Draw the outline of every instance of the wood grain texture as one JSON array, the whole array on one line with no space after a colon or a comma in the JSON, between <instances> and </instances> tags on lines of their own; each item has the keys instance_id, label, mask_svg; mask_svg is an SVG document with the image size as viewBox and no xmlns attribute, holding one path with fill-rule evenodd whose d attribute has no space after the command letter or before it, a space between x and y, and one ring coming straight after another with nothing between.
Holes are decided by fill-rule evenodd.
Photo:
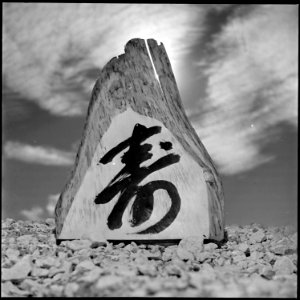
<instances>
[{"instance_id":1,"label":"wood grain texture","mask_svg":"<svg viewBox=\"0 0 300 300\"><path fill-rule=\"evenodd\" d=\"M131 114L132 123L127 130L123 140L129 137L132 127L137 121L147 123L149 127L151 118L154 124L161 126L166 140L172 138L175 149L189 162L188 168L195 173L194 177L203 178L199 182L201 192L206 200L197 199L193 199L195 209L199 200L199 205L207 203L206 211L201 211L200 216L206 216L207 222L200 229L196 228L194 234L199 230L199 234L206 233L206 238L221 240L224 236L224 198L222 184L218 174L210 157L190 123L184 111L177 86L168 57L163 45L158 45L155 40L147 40L150 51L159 81L155 78L155 74L144 39L132 39L125 45L125 53L110 60L103 69L94 87L91 100L88 109L85 126L72 173L61 194L55 209L56 223L56 239L81 238L83 233L79 236L68 236L71 230L75 233L74 227L76 223L76 207L80 206L80 199L79 194L88 181L87 174L93 170L95 163L104 153L103 142L106 136L107 141L118 142L111 137L116 135L112 128L117 126L126 128L126 120L119 120L123 114L128 119L127 113ZM109 177L107 171L99 170L97 181L104 186L107 182ZM189 233L183 232L177 237L169 231L170 238L182 238ZM122 239L122 235L115 235L115 239ZM197 188L190 185L190 189L196 192ZM193 204L189 209L194 213ZM159 238L169 239L166 235ZM92 224L96 224L99 220L94 220ZM111 235L103 237L111 239ZM193 184L192 180L185 183ZM181 203L187 203L183 198ZM178 178L176 184L181 183ZM160 176L165 176L162 171ZM83 226L85 220L81 220ZM101 231L101 227L96 229ZM100 235L95 237L100 239Z\"/></svg>"}]
</instances>

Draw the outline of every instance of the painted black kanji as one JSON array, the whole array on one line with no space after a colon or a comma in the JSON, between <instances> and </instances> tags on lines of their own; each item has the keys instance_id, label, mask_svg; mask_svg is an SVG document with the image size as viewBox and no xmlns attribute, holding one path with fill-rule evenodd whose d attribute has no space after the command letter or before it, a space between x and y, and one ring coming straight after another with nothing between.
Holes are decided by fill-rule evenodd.
<instances>
[{"instance_id":1,"label":"painted black kanji","mask_svg":"<svg viewBox=\"0 0 300 300\"><path fill-rule=\"evenodd\" d=\"M171 200L171 207L161 220L149 227L137 233L142 234L157 233L168 227L174 220L179 212L181 201L176 187L173 183L163 180L158 180L152 181L140 187L139 183L150 174L156 171L176 163L180 161L180 156L173 153L170 153L158 159L150 165L141 167L140 164L150 159L154 155L149 152L152 148L152 145L146 143L142 145L140 144L150 137L161 132L161 126L146 127L137 123L135 126L131 137L120 143L108 152L100 159L99 163L106 164L112 161L114 157L126 148L129 147L128 151L121 157L121 162L125 165L115 177L110 182L106 188L95 197L95 204L104 204L110 202L120 191L120 195L107 220L108 227L112 230L122 227L122 217L130 199L136 196L131 209L132 216L131 225L132 227L140 225L149 219L152 213L154 200L152 195L156 190L161 189L166 190ZM169 142L164 142L159 145L166 151L172 149L172 144Z\"/></svg>"}]
</instances>

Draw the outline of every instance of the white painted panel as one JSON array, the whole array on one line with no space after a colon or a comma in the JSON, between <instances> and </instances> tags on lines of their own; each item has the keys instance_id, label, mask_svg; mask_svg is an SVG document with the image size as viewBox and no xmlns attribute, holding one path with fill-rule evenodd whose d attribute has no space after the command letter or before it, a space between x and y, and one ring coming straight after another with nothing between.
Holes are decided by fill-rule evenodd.
<instances>
[{"instance_id":1,"label":"white painted panel","mask_svg":"<svg viewBox=\"0 0 300 300\"><path fill-rule=\"evenodd\" d=\"M124 112L114 117L108 130L104 135L96 150L90 166L74 199L64 223L60 239L84 238L89 237L94 240L111 239L179 239L189 235L208 235L209 226L208 213L208 203L207 190L202 169L183 148L163 124L155 119L137 114L130 108ZM138 123L147 127L156 126L161 126L161 133L153 135L143 142L153 146L150 151L153 155L151 159L144 162L140 166L147 166L167 154L172 153L180 155L180 160L176 163L161 169L147 176L138 186L141 186L154 180L165 180L174 184L181 199L181 207L177 216L171 225L160 232L155 234L136 234L159 221L169 211L171 200L167 192L161 189L154 192L154 207L150 219L136 227L131 227L129 222L131 218L130 210L134 200L134 196L130 201L124 213L122 220L123 225L118 229L110 230L107 225L107 218L119 198L120 193L109 202L105 204L95 204L94 199L109 183L116 174L124 167L121 158L129 147L119 153L109 164L97 164L104 155L118 144L131 136L134 126ZM172 142L172 149L167 151L162 149L159 144L162 140Z\"/></svg>"}]
</instances>

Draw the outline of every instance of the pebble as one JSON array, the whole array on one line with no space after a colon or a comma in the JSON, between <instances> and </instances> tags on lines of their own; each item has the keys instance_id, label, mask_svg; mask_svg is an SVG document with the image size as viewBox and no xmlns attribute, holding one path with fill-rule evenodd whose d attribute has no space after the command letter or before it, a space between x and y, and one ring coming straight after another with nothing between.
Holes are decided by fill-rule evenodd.
<instances>
[{"instance_id":1,"label":"pebble","mask_svg":"<svg viewBox=\"0 0 300 300\"><path fill-rule=\"evenodd\" d=\"M25 290L25 291L20 289L10 281L8 281L6 282L1 284L1 297L11 297L11 295L23 297L21 296L27 296L31 293L30 292Z\"/></svg>"},{"instance_id":2,"label":"pebble","mask_svg":"<svg viewBox=\"0 0 300 300\"><path fill-rule=\"evenodd\" d=\"M89 240L75 240L71 241L65 241L60 244L66 245L66 247L74 251L77 251L83 249L90 248L90 247L92 244L93 243Z\"/></svg>"},{"instance_id":3,"label":"pebble","mask_svg":"<svg viewBox=\"0 0 300 300\"><path fill-rule=\"evenodd\" d=\"M18 244L26 247L31 246L35 247L36 244L38 244L38 239L32 235L25 235L21 236L17 238L17 242Z\"/></svg>"},{"instance_id":4,"label":"pebble","mask_svg":"<svg viewBox=\"0 0 300 300\"><path fill-rule=\"evenodd\" d=\"M123 278L118 276L112 275L106 275L108 276L103 276L99 278L96 284L96 288L99 290L114 288L117 288L118 286L118 285L122 284L123 280Z\"/></svg>"},{"instance_id":5,"label":"pebble","mask_svg":"<svg viewBox=\"0 0 300 300\"><path fill-rule=\"evenodd\" d=\"M268 265L265 266L261 269L259 273L265 278L271 280L276 273L273 270L272 266Z\"/></svg>"},{"instance_id":6,"label":"pebble","mask_svg":"<svg viewBox=\"0 0 300 300\"><path fill-rule=\"evenodd\" d=\"M211 253L207 252L198 252L196 255L196 260L200 262L203 262L208 259L211 258Z\"/></svg>"},{"instance_id":7,"label":"pebble","mask_svg":"<svg viewBox=\"0 0 300 300\"><path fill-rule=\"evenodd\" d=\"M74 297L79 288L79 285L78 284L74 282L69 282L71 283L67 283L66 287L65 285L64 293L66 297Z\"/></svg>"},{"instance_id":8,"label":"pebble","mask_svg":"<svg viewBox=\"0 0 300 300\"><path fill-rule=\"evenodd\" d=\"M35 265L42 268L47 268L54 267L52 266L58 267L60 264L59 260L54 257L44 257L35 260Z\"/></svg>"},{"instance_id":9,"label":"pebble","mask_svg":"<svg viewBox=\"0 0 300 300\"><path fill-rule=\"evenodd\" d=\"M100 247L105 247L107 245L107 241L93 241L90 246L90 248L94 248L92 249Z\"/></svg>"},{"instance_id":10,"label":"pebble","mask_svg":"<svg viewBox=\"0 0 300 300\"><path fill-rule=\"evenodd\" d=\"M6 268L2 268L2 280L6 281L7 280L15 280L22 279L26 278L29 273L32 269L32 259L30 255L26 255L20 260L12 267L8 269Z\"/></svg>"},{"instance_id":11,"label":"pebble","mask_svg":"<svg viewBox=\"0 0 300 300\"><path fill-rule=\"evenodd\" d=\"M47 218L45 221L46 224L51 227L55 227L55 219L53 218Z\"/></svg>"},{"instance_id":12,"label":"pebble","mask_svg":"<svg viewBox=\"0 0 300 300\"><path fill-rule=\"evenodd\" d=\"M266 240L266 236L264 232L261 230L259 230L255 232L250 235L249 240L250 244L260 243Z\"/></svg>"},{"instance_id":13,"label":"pebble","mask_svg":"<svg viewBox=\"0 0 300 300\"><path fill-rule=\"evenodd\" d=\"M17 261L20 254L20 251L16 249L7 249L7 251L5 253L8 258L12 261L14 262Z\"/></svg>"},{"instance_id":14,"label":"pebble","mask_svg":"<svg viewBox=\"0 0 300 300\"><path fill-rule=\"evenodd\" d=\"M218 248L218 245L214 243L207 243L209 244L204 244L204 251L213 251Z\"/></svg>"},{"instance_id":15,"label":"pebble","mask_svg":"<svg viewBox=\"0 0 300 300\"><path fill-rule=\"evenodd\" d=\"M60 285L56 284L50 286L50 291L48 292L50 292L52 296L57 297L61 297L63 293L64 287Z\"/></svg>"},{"instance_id":16,"label":"pebble","mask_svg":"<svg viewBox=\"0 0 300 300\"><path fill-rule=\"evenodd\" d=\"M148 275L154 277L156 274L157 276L157 270L156 266L150 263L146 264L143 264L138 266L138 271L143 275Z\"/></svg>"},{"instance_id":17,"label":"pebble","mask_svg":"<svg viewBox=\"0 0 300 300\"><path fill-rule=\"evenodd\" d=\"M97 268L92 261L88 260L85 260L83 261L78 264L77 263L76 270L76 271L85 270L91 270Z\"/></svg>"},{"instance_id":18,"label":"pebble","mask_svg":"<svg viewBox=\"0 0 300 300\"><path fill-rule=\"evenodd\" d=\"M193 260L194 258L194 254L186 249L181 247L178 247L177 251L176 252L179 258L183 260Z\"/></svg>"},{"instance_id":19,"label":"pebble","mask_svg":"<svg viewBox=\"0 0 300 300\"><path fill-rule=\"evenodd\" d=\"M36 277L47 277L49 274L49 270L47 269L42 268L34 267L32 271L31 272L31 276Z\"/></svg>"},{"instance_id":20,"label":"pebble","mask_svg":"<svg viewBox=\"0 0 300 300\"><path fill-rule=\"evenodd\" d=\"M247 243L242 243L238 245L238 250L243 251L241 252L246 252L249 248L249 247Z\"/></svg>"},{"instance_id":21,"label":"pebble","mask_svg":"<svg viewBox=\"0 0 300 300\"><path fill-rule=\"evenodd\" d=\"M275 272L276 272L276 275L281 275L281 274L285 275L289 275L292 274L295 269L295 267L292 261L287 257L281 257L277 259L273 267Z\"/></svg>"},{"instance_id":22,"label":"pebble","mask_svg":"<svg viewBox=\"0 0 300 300\"><path fill-rule=\"evenodd\" d=\"M92 241L87 239L63 242L57 246L53 229L55 225L54 219L36 222L16 221L12 220L2 220L2 287L1 296L6 297L74 297L76 296L99 297L131 297L135 296L148 297L154 296L185 297L297 297L297 233L288 228L263 227L258 224L226 226L228 241L218 247L215 243L203 244L203 239L198 236L187 237L178 244L163 246L152 244L121 243L117 245L106 241Z\"/></svg>"},{"instance_id":23,"label":"pebble","mask_svg":"<svg viewBox=\"0 0 300 300\"><path fill-rule=\"evenodd\" d=\"M85 273L85 275L80 278L80 282L81 281L89 283L95 282L100 276L100 275L104 273L104 270L98 267L96 267L92 269L90 270L92 271Z\"/></svg>"},{"instance_id":24,"label":"pebble","mask_svg":"<svg viewBox=\"0 0 300 300\"><path fill-rule=\"evenodd\" d=\"M180 247L184 249L188 250L192 252L193 251L197 251L201 250L202 251L204 246L203 245L203 237L197 236L189 236L181 240L178 246L180 249Z\"/></svg>"}]
</instances>

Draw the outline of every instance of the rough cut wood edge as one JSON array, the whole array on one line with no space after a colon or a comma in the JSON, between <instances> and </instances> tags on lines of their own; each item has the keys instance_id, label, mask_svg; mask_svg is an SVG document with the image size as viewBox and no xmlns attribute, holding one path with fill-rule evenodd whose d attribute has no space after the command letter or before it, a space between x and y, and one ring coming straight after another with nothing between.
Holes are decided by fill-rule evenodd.
<instances>
[{"instance_id":1,"label":"rough cut wood edge","mask_svg":"<svg viewBox=\"0 0 300 300\"><path fill-rule=\"evenodd\" d=\"M185 113L168 56L162 43L159 46L153 38L147 41L155 68L159 78L159 83L156 78L144 39L132 39L125 45L125 53L110 60L102 70L99 78L94 86L90 103L88 109L82 137L71 175L60 196L55 209L56 227L56 236L58 240L65 219L72 204L74 198L93 156L95 150L103 135L109 127L113 116L125 111L127 107L131 107L137 113L154 118L162 122L180 142L184 148L204 170L207 180L207 189L210 196L209 207L210 218L209 239L222 240L224 236L224 195L221 181L213 162L188 119Z\"/></svg>"}]
</instances>

